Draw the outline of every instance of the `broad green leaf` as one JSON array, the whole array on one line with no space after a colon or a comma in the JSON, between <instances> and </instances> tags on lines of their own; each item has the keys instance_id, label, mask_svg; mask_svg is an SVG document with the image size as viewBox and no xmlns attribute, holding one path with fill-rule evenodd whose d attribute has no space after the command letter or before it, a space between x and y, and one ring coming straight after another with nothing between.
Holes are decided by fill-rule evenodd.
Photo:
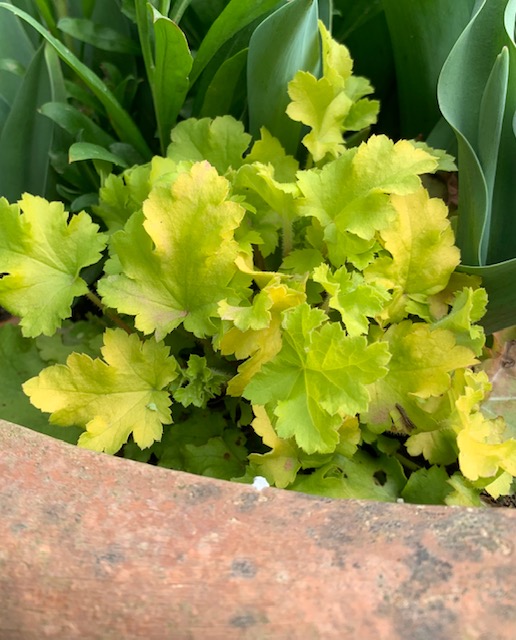
<instances>
[{"instance_id":1,"label":"broad green leaf","mask_svg":"<svg viewBox=\"0 0 516 640\"><path fill-rule=\"evenodd\" d=\"M208 63L212 60L215 53L239 31L257 19L266 15L271 11L282 4L281 0L231 0L213 23L203 40L195 58L190 80L192 86Z\"/></svg>"},{"instance_id":2,"label":"broad green leaf","mask_svg":"<svg viewBox=\"0 0 516 640\"><path fill-rule=\"evenodd\" d=\"M98 289L106 304L123 313L135 316L136 327L145 334L155 333L157 339L161 339L181 324L198 337L214 334L215 328L212 318L217 315L217 303L231 293L230 282L237 270L234 262L240 248L232 236L245 214L243 207L229 199L229 183L206 162L194 164L191 170L178 176L171 186L159 185L153 189L143 207L144 216L136 215L131 218L125 228L112 236L111 251L121 265L121 272L103 278L98 285Z\"/></svg>"},{"instance_id":3,"label":"broad green leaf","mask_svg":"<svg viewBox=\"0 0 516 640\"><path fill-rule=\"evenodd\" d=\"M164 152L170 138L170 134L185 100L189 86L189 74L192 68L193 61L186 38L180 28L171 20L153 9L153 16L155 47L155 66L151 80L159 135L162 151Z\"/></svg>"},{"instance_id":4,"label":"broad green leaf","mask_svg":"<svg viewBox=\"0 0 516 640\"><path fill-rule=\"evenodd\" d=\"M279 140L288 152L295 156L301 136L301 126L287 117L285 112L289 101L287 90L288 84L299 70L309 71L315 75L319 75L321 65L318 26L318 3L311 0L292 0L279 8L256 28L249 43L248 66L247 70L248 86L249 127L252 135L256 138L261 128L265 127Z\"/></svg>"},{"instance_id":5,"label":"broad green leaf","mask_svg":"<svg viewBox=\"0 0 516 640\"><path fill-rule=\"evenodd\" d=\"M275 417L274 426L278 435L283 438L294 437L298 446L308 453L333 451L338 441L338 429L346 416L352 416L365 410L369 401L366 385L388 373L385 367L389 360L387 345L380 343L369 345L364 337L348 337L337 323L327 323L325 313L303 303L285 314L283 322L283 345L281 351L255 375L245 389L243 395L255 404L268 406Z\"/></svg>"},{"instance_id":6,"label":"broad green leaf","mask_svg":"<svg viewBox=\"0 0 516 640\"><path fill-rule=\"evenodd\" d=\"M332 273L327 264L322 264L313 271L312 278L321 284L329 295L328 302L329 306L339 311L348 333L351 336L367 334L369 326L369 318L373 318L380 314L386 304L391 298L385 288L373 282L365 282L363 275L357 272L349 272L344 266Z\"/></svg>"},{"instance_id":7,"label":"broad green leaf","mask_svg":"<svg viewBox=\"0 0 516 640\"><path fill-rule=\"evenodd\" d=\"M56 365L49 367L23 385L24 390L33 404L43 411L51 413L50 423L65 426L75 425L86 429L79 439L79 446L112 454L117 452L132 434L135 442L141 448L149 447L162 436L162 426L171 422L170 397L165 388L177 376L175 359L169 356L169 350L164 344L151 340L142 343L135 333L129 336L119 329L105 331L102 358L92 360L89 356L75 353L69 356L65 365Z\"/></svg>"},{"instance_id":8,"label":"broad green leaf","mask_svg":"<svg viewBox=\"0 0 516 640\"><path fill-rule=\"evenodd\" d=\"M391 256L380 257L365 270L366 281L380 282L387 288L393 290L394 301L391 309L387 313L390 319L398 320L408 312L427 317L425 307L428 297L445 289L452 273L460 260L460 252L454 244L454 235L449 221L447 208L440 199L430 198L426 190L421 188L414 193L406 196L391 195L391 202L397 214L397 219L380 232L384 246Z\"/></svg>"},{"instance_id":9,"label":"broad green leaf","mask_svg":"<svg viewBox=\"0 0 516 640\"><path fill-rule=\"evenodd\" d=\"M121 167L126 168L128 166L125 159L98 145L87 142L75 142L69 149L69 162L74 162L88 160L102 161L114 164Z\"/></svg>"},{"instance_id":10,"label":"broad green leaf","mask_svg":"<svg viewBox=\"0 0 516 640\"><path fill-rule=\"evenodd\" d=\"M125 54L138 54L140 50L137 44L130 38L110 27L96 23L86 18L62 17L57 24L57 28L64 33L82 42L84 42L102 50L107 51Z\"/></svg>"},{"instance_id":11,"label":"broad green leaf","mask_svg":"<svg viewBox=\"0 0 516 640\"><path fill-rule=\"evenodd\" d=\"M206 161L210 162L222 176L229 168L238 169L243 162L242 157L249 145L251 138L245 131L242 123L229 116L222 116L214 119L205 118L197 119L191 118L180 123L172 130L171 137L172 141L167 150L167 157L177 162L184 160L197 162Z\"/></svg>"},{"instance_id":12,"label":"broad green leaf","mask_svg":"<svg viewBox=\"0 0 516 640\"><path fill-rule=\"evenodd\" d=\"M4 2L0 2L0 8L10 11L24 20L40 33L55 50L59 56L77 75L100 101L106 110L115 130L122 140L130 144L145 158L151 155L150 150L141 133L129 115L121 106L112 93L94 72L93 72L66 48L62 43L27 13L17 7Z\"/></svg>"},{"instance_id":13,"label":"broad green leaf","mask_svg":"<svg viewBox=\"0 0 516 640\"><path fill-rule=\"evenodd\" d=\"M516 17L516 2L512 0L501 0L497 2L477 2L472 18L455 45L444 65L439 79L438 90L439 105L445 118L455 131L459 148L458 158L461 177L460 208L457 237L466 270L471 266L501 263L515 257L512 244L506 240L516 234L516 228L513 218L509 213L516 204L513 186L513 171L516 143L513 127L513 120L516 109L516 46L514 42L514 24ZM488 294L496 306L505 306L511 296L496 286L491 293L488 286Z\"/></svg>"},{"instance_id":14,"label":"broad green leaf","mask_svg":"<svg viewBox=\"0 0 516 640\"><path fill-rule=\"evenodd\" d=\"M48 417L44 415L31 404L22 389L22 384L31 377L36 375L47 365L40 355L34 341L22 337L20 327L12 324L5 324L0 327L0 418L25 426L39 432L76 444L80 433L80 429L63 429L57 426L49 424Z\"/></svg>"},{"instance_id":15,"label":"broad green leaf","mask_svg":"<svg viewBox=\"0 0 516 640\"><path fill-rule=\"evenodd\" d=\"M390 361L387 375L373 383L369 388L371 402L368 409L362 416L364 422L380 427L384 430L391 428L393 413L401 409L411 422L418 426L424 416L419 404L422 400L443 395L450 389L452 372L461 368L471 366L477 362L471 350L457 345L453 332L443 329L432 330L430 326L424 323L416 323L406 320L398 324L393 325L386 331L384 339L392 356ZM406 431L410 430L407 425Z\"/></svg>"},{"instance_id":16,"label":"broad green leaf","mask_svg":"<svg viewBox=\"0 0 516 640\"><path fill-rule=\"evenodd\" d=\"M382 0L394 54L399 104L403 136L414 137L421 135L426 137L438 121L440 116L436 96L436 90L439 73L450 51L468 22L476 0L461 0L457 2L450 2L446 0L421 0L415 4L412 0Z\"/></svg>"},{"instance_id":17,"label":"broad green leaf","mask_svg":"<svg viewBox=\"0 0 516 640\"><path fill-rule=\"evenodd\" d=\"M7 274L0 281L0 304L12 313L21 317L21 325L24 336L34 337L40 334L52 335L59 326L62 320L70 316L73 299L88 292L87 284L80 276L81 269L98 261L106 243L106 235L98 233L99 228L86 213L82 212L72 217L70 221L62 203L46 201L42 198L25 194L18 204L9 205L5 199L0 199L0 270Z\"/></svg>"}]
</instances>

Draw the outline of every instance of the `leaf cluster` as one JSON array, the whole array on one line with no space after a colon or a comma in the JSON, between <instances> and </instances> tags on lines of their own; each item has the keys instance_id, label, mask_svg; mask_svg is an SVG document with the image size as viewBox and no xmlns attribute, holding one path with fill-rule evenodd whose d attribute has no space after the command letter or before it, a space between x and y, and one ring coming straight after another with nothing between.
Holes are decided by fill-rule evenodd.
<instances>
[{"instance_id":1,"label":"leaf cluster","mask_svg":"<svg viewBox=\"0 0 516 640\"><path fill-rule=\"evenodd\" d=\"M368 127L378 110L366 81L353 75L349 50L332 40L321 22L322 77L299 71L289 85L289 114L309 130L303 140L307 160L301 165L265 127L254 140L232 116L184 120L174 128L166 154L105 179L94 212L103 229L85 212L67 217L61 205L33 197L1 202L0 259L0 304L20 316L23 337L52 336L69 314L75 297L85 295L103 306L106 326L99 352L69 353L64 345L45 344L57 360L22 385L34 406L49 414L52 425L80 427L79 445L204 474L250 482L259 474L278 487L332 496L478 506L483 489L495 497L509 492L515 472L516 441L503 419L483 414L480 408L490 389L486 373L472 371L485 345L480 321L488 298L476 279L456 272L460 258L444 202L428 195L420 176L437 171L447 159L427 147L377 134L355 146L354 133ZM83 276L94 264L102 272L91 291Z\"/></svg>"}]
</instances>

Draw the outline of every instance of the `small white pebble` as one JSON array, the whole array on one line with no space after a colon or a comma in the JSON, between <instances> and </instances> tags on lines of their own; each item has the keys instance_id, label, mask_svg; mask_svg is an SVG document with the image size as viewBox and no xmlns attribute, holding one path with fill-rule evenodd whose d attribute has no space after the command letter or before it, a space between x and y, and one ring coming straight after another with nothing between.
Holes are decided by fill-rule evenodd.
<instances>
[{"instance_id":1,"label":"small white pebble","mask_svg":"<svg viewBox=\"0 0 516 640\"><path fill-rule=\"evenodd\" d=\"M260 491L268 487L270 487L270 485L267 480L267 479L261 476L256 476L253 481L253 482L252 486L258 491Z\"/></svg>"},{"instance_id":2,"label":"small white pebble","mask_svg":"<svg viewBox=\"0 0 516 640\"><path fill-rule=\"evenodd\" d=\"M404 499L402 498L398 498L397 501L397 503L404 503Z\"/></svg>"}]
</instances>

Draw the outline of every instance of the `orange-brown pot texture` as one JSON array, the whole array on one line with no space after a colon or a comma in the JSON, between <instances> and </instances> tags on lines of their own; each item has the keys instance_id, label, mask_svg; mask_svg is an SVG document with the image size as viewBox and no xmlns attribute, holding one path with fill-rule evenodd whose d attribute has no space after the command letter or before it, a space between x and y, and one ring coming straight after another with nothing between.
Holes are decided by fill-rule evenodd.
<instances>
[{"instance_id":1,"label":"orange-brown pot texture","mask_svg":"<svg viewBox=\"0 0 516 640\"><path fill-rule=\"evenodd\" d=\"M107 640L355 639L432 640L516 639L516 570L515 561L516 511L508 509L472 509L329 500L270 488L258 492L253 487L189 475L85 451L0 420L0 636L1 640L84 639Z\"/></svg>"}]
</instances>

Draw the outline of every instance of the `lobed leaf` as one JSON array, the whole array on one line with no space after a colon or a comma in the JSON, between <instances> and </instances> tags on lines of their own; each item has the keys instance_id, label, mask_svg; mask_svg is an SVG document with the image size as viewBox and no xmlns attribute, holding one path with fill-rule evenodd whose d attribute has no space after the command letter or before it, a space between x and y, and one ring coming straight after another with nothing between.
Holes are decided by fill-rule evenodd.
<instances>
[{"instance_id":1,"label":"lobed leaf","mask_svg":"<svg viewBox=\"0 0 516 640\"><path fill-rule=\"evenodd\" d=\"M52 335L59 326L62 320L70 316L72 303L75 297L86 294L88 290L86 282L80 276L81 269L98 261L106 244L106 236L98 232L99 228L84 211L73 216L70 221L62 203L46 201L42 198L25 194L17 205L9 205L5 199L0 199L0 270L6 274L0 281L0 303L13 314L21 317L21 325L24 336L34 337L40 334Z\"/></svg>"},{"instance_id":2,"label":"lobed leaf","mask_svg":"<svg viewBox=\"0 0 516 640\"><path fill-rule=\"evenodd\" d=\"M177 376L175 359L169 355L169 350L164 344L151 340L142 343L136 334L128 335L119 329L108 329L104 336L104 345L101 350L103 359L92 359L86 355L74 353L67 358L66 365L55 365L47 368L24 384L23 388L33 404L43 411L51 413L50 423L65 426L77 425L85 429L78 442L79 446L113 454L119 450L131 434L140 448L146 448L162 438L162 425L171 422L169 393L164 389Z\"/></svg>"},{"instance_id":3,"label":"lobed leaf","mask_svg":"<svg viewBox=\"0 0 516 640\"><path fill-rule=\"evenodd\" d=\"M237 271L235 261L240 248L232 235L245 214L243 207L229 199L229 184L208 162L196 163L189 171L181 173L171 185L156 185L143 205L143 214L137 214L129 220L124 230L112 235L111 251L121 269L98 281L98 289L105 303L126 314L134 315L136 327L147 335L154 332L158 341L183 323L186 329L199 337L216 333L212 319L217 313L217 303L231 293L230 281Z\"/></svg>"}]
</instances>

